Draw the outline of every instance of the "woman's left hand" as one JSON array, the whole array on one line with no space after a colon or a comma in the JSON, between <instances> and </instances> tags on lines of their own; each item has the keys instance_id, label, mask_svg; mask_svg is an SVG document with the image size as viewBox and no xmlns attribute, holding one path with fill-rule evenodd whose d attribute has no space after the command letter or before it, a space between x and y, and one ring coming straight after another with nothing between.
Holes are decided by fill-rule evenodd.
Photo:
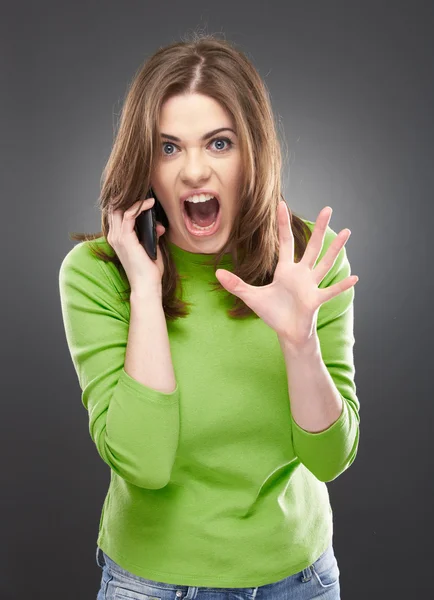
<instances>
[{"instance_id":1,"label":"woman's left hand","mask_svg":"<svg viewBox=\"0 0 434 600\"><path fill-rule=\"evenodd\" d=\"M280 201L278 208L279 238L279 258L272 283L264 286L251 286L233 273L224 269L216 269L216 277L225 289L242 300L268 325L276 332L279 338L283 339L292 346L297 348L306 344L311 338L316 336L316 323L319 309L322 304L356 284L359 278L353 275L331 286L319 290L318 286L333 265L339 253L351 234L349 229L343 229L333 241L320 262L313 268L322 248L325 233L331 217L332 211L331 207L325 207L320 212L310 239L303 256L298 263L294 263L294 242L289 213L285 201Z\"/></svg>"}]
</instances>

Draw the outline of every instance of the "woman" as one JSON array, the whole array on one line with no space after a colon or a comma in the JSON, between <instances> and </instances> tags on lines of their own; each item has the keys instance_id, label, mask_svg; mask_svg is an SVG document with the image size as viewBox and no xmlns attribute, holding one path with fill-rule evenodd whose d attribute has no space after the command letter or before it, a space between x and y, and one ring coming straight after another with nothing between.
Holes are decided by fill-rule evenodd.
<instances>
[{"instance_id":1,"label":"woman","mask_svg":"<svg viewBox=\"0 0 434 600\"><path fill-rule=\"evenodd\" d=\"M89 415L89 432L103 461L110 467L111 480L101 513L95 558L103 573L98 598L221 599L229 590L247 598L336 599L340 597L339 570L332 543L333 520L326 483L335 479L354 462L359 442L359 407L354 380L353 349L354 283L344 246L351 232L346 229L337 234L329 227L331 208L325 206L315 223L292 214L282 199L280 148L267 88L246 56L232 44L208 35L159 49L136 74L124 104L119 130L105 171L101 195L102 233L73 235L80 242L64 257L58 277L67 342ZM137 215L157 204L159 212L157 258L154 262L140 243L134 226Z\"/></svg>"}]
</instances>

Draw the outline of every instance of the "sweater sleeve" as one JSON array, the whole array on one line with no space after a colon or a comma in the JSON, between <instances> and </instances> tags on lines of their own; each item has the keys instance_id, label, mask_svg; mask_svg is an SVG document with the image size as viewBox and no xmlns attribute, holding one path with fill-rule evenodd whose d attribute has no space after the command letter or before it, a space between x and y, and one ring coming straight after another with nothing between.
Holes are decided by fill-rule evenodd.
<instances>
[{"instance_id":1,"label":"sweater sleeve","mask_svg":"<svg viewBox=\"0 0 434 600\"><path fill-rule=\"evenodd\" d=\"M69 350L82 392L82 403L89 414L89 433L102 460L115 472L127 482L143 488L156 489L164 487L169 480L176 453L179 433L179 386L171 393L164 393L148 387L132 377L125 371L124 366L129 327L129 315L103 261L94 257L86 243L82 242L71 249L62 262L59 273L59 286L62 316Z\"/></svg>"},{"instance_id":2,"label":"sweater sleeve","mask_svg":"<svg viewBox=\"0 0 434 600\"><path fill-rule=\"evenodd\" d=\"M317 333L320 343L322 359L328 370L342 399L343 409L339 418L327 429L321 432L309 432L303 429L296 423L291 414L294 447L299 459L321 482L332 481L351 465L356 456L359 442L360 405L356 393L353 347L355 342L353 331L354 321L354 308L353 304L355 293L353 286L321 305L318 312ZM352 273L345 246L340 251L333 266L319 285L319 289L328 287L348 277ZM321 260L333 240L337 237L337 233L328 226L322 250L316 264ZM309 222L313 228L313 223Z\"/></svg>"}]
</instances>

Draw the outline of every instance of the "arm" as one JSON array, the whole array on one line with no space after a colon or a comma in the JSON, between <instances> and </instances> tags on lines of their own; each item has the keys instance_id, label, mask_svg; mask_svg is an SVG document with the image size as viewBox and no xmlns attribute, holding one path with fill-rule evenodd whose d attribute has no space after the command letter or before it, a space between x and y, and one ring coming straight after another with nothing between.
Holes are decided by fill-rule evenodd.
<instances>
[{"instance_id":1,"label":"arm","mask_svg":"<svg viewBox=\"0 0 434 600\"><path fill-rule=\"evenodd\" d=\"M284 356L286 365L289 395L291 399L291 410L294 421L304 430L311 433L320 433L326 430L338 420L343 410L343 403L342 398L322 358L319 339L317 333L306 345L300 348L293 348L286 343L285 339L279 339Z\"/></svg>"},{"instance_id":2,"label":"arm","mask_svg":"<svg viewBox=\"0 0 434 600\"><path fill-rule=\"evenodd\" d=\"M284 340L279 339L286 365L291 412L293 440L295 450L301 461L320 481L332 481L351 465L356 456L359 439L359 406L354 379L355 371L353 358L354 288L350 288L322 305L319 310L317 324L317 337L313 338L311 344L302 349L295 350L287 345ZM320 284L321 288L331 285L349 276L351 271L344 246L339 254L333 267ZM336 233L329 227L323 247L317 262L321 259Z\"/></svg>"},{"instance_id":3,"label":"arm","mask_svg":"<svg viewBox=\"0 0 434 600\"><path fill-rule=\"evenodd\" d=\"M137 303L133 298L131 328L126 306L121 301L104 265L92 255L84 242L73 248L64 259L59 271L59 285L62 313L68 346L82 392L82 402L89 414L89 432L99 454L106 464L121 477L134 485L151 489L163 488L168 482L175 457L179 432L179 390L175 383L169 355L169 347L162 306L157 307L157 300ZM127 348L131 375L124 367ZM147 362L151 352L154 356L154 362ZM160 365L161 370L155 371L155 364Z\"/></svg>"},{"instance_id":4,"label":"arm","mask_svg":"<svg viewBox=\"0 0 434 600\"><path fill-rule=\"evenodd\" d=\"M150 294L137 292L133 290L130 296L131 313L125 363L124 367L129 376L144 385L167 394L173 394L177 386L171 356L167 327L161 296L154 292Z\"/></svg>"}]
</instances>

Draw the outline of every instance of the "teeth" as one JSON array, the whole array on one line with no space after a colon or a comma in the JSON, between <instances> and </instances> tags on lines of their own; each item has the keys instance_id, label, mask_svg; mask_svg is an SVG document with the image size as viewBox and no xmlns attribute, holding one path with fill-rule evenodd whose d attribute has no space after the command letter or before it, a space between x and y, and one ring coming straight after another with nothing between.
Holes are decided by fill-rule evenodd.
<instances>
[{"instance_id":1,"label":"teeth","mask_svg":"<svg viewBox=\"0 0 434 600\"><path fill-rule=\"evenodd\" d=\"M193 226L196 229L203 230L203 231L212 229L214 226L216 222L215 220L213 223L206 227L203 227L199 225L194 221L191 219Z\"/></svg>"},{"instance_id":2,"label":"teeth","mask_svg":"<svg viewBox=\"0 0 434 600\"><path fill-rule=\"evenodd\" d=\"M197 203L200 202L205 202L209 200L214 197L212 194L201 194L199 195L195 195L188 197L185 201Z\"/></svg>"}]
</instances>

